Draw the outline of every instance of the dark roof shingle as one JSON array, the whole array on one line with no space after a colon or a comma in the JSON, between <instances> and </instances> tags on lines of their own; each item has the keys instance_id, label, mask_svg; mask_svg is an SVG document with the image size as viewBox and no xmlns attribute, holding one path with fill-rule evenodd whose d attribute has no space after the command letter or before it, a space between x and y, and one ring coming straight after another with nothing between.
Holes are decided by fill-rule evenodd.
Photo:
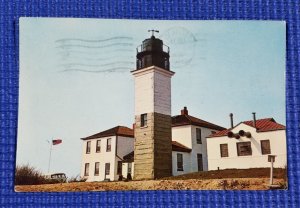
<instances>
[{"instance_id":1,"label":"dark roof shingle","mask_svg":"<svg viewBox=\"0 0 300 208\"><path fill-rule=\"evenodd\" d=\"M226 129L222 127L217 125L200 119L189 115L177 115L172 117L172 127L188 125L193 125L197 126L204 127L216 130L222 130Z\"/></svg>"},{"instance_id":2,"label":"dark roof shingle","mask_svg":"<svg viewBox=\"0 0 300 208\"><path fill-rule=\"evenodd\" d=\"M191 149L176 141L172 141L172 151L185 152L191 152Z\"/></svg>"},{"instance_id":3,"label":"dark roof shingle","mask_svg":"<svg viewBox=\"0 0 300 208\"><path fill-rule=\"evenodd\" d=\"M172 151L185 152L191 152L191 149L185 146L178 142L174 141L172 141ZM123 162L133 162L134 160L134 151L131 152L123 157Z\"/></svg>"},{"instance_id":4,"label":"dark roof shingle","mask_svg":"<svg viewBox=\"0 0 300 208\"><path fill-rule=\"evenodd\" d=\"M133 162L134 160L134 151L133 151L129 153L123 157L123 162Z\"/></svg>"},{"instance_id":5,"label":"dark roof shingle","mask_svg":"<svg viewBox=\"0 0 300 208\"><path fill-rule=\"evenodd\" d=\"M134 135L134 131L131 129L127 127L123 126L116 126L116 127L106 130L90 136L83 138L80 139L85 140L91 139L100 138L112 136L117 136L132 137L133 139Z\"/></svg>"}]
</instances>

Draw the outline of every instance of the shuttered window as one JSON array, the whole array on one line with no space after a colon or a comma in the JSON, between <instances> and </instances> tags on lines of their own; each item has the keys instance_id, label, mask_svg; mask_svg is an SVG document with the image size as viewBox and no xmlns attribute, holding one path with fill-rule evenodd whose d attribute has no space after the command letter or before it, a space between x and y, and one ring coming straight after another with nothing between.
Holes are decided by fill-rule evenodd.
<instances>
[{"instance_id":1,"label":"shuttered window","mask_svg":"<svg viewBox=\"0 0 300 208\"><path fill-rule=\"evenodd\" d=\"M263 155L267 154L271 154L270 141L268 140L261 140L261 151Z\"/></svg>"},{"instance_id":2,"label":"shuttered window","mask_svg":"<svg viewBox=\"0 0 300 208\"><path fill-rule=\"evenodd\" d=\"M228 144L220 144L220 151L221 157L228 157L229 156L228 151Z\"/></svg>"},{"instance_id":3,"label":"shuttered window","mask_svg":"<svg viewBox=\"0 0 300 208\"><path fill-rule=\"evenodd\" d=\"M251 142L241 142L237 143L237 152L238 156L243 156L252 155L252 153Z\"/></svg>"}]
</instances>

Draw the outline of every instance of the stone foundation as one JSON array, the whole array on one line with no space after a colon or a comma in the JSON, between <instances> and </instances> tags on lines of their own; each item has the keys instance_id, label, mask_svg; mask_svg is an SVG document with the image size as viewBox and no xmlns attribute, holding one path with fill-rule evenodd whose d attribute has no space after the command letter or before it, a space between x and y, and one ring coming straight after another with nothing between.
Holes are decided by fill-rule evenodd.
<instances>
[{"instance_id":1,"label":"stone foundation","mask_svg":"<svg viewBox=\"0 0 300 208\"><path fill-rule=\"evenodd\" d=\"M171 127L171 116L158 113L147 113L147 126L141 127L140 115L135 117L135 130L134 163L134 180L152 179L156 179L173 175L172 174L172 150Z\"/></svg>"}]
</instances>

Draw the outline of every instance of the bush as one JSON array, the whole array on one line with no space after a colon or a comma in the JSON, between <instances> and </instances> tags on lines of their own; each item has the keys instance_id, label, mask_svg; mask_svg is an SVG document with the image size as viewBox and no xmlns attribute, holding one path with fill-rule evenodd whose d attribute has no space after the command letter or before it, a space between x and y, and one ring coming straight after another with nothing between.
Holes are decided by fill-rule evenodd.
<instances>
[{"instance_id":1,"label":"bush","mask_svg":"<svg viewBox=\"0 0 300 208\"><path fill-rule=\"evenodd\" d=\"M15 185L32 185L43 184L48 183L48 181L42 173L34 167L33 167L28 164L24 165L18 165L16 166L15 179Z\"/></svg>"}]
</instances>

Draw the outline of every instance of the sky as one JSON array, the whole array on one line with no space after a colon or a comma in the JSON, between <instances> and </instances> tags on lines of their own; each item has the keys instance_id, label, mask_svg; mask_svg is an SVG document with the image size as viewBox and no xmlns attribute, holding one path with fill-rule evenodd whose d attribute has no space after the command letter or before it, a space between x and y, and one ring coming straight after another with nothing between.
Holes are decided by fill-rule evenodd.
<instances>
[{"instance_id":1,"label":"sky","mask_svg":"<svg viewBox=\"0 0 300 208\"><path fill-rule=\"evenodd\" d=\"M50 172L65 172L68 177L80 175L82 143L80 139L119 125L131 127L134 120L134 81L130 71L135 70L136 48L145 39L150 37L149 29L160 30L155 35L170 47L170 69L176 73L172 78L172 115L178 115L183 107L187 107L191 115L227 128L230 126L229 113L234 113L234 123L252 119L252 112L256 112L257 119L273 117L278 123L285 124L285 68L286 26L284 21L199 21L123 20L64 18L20 18L20 71L17 149L17 165L28 164L47 174L50 148L49 140L56 139L63 139L61 144L53 146Z\"/></svg>"}]
</instances>

